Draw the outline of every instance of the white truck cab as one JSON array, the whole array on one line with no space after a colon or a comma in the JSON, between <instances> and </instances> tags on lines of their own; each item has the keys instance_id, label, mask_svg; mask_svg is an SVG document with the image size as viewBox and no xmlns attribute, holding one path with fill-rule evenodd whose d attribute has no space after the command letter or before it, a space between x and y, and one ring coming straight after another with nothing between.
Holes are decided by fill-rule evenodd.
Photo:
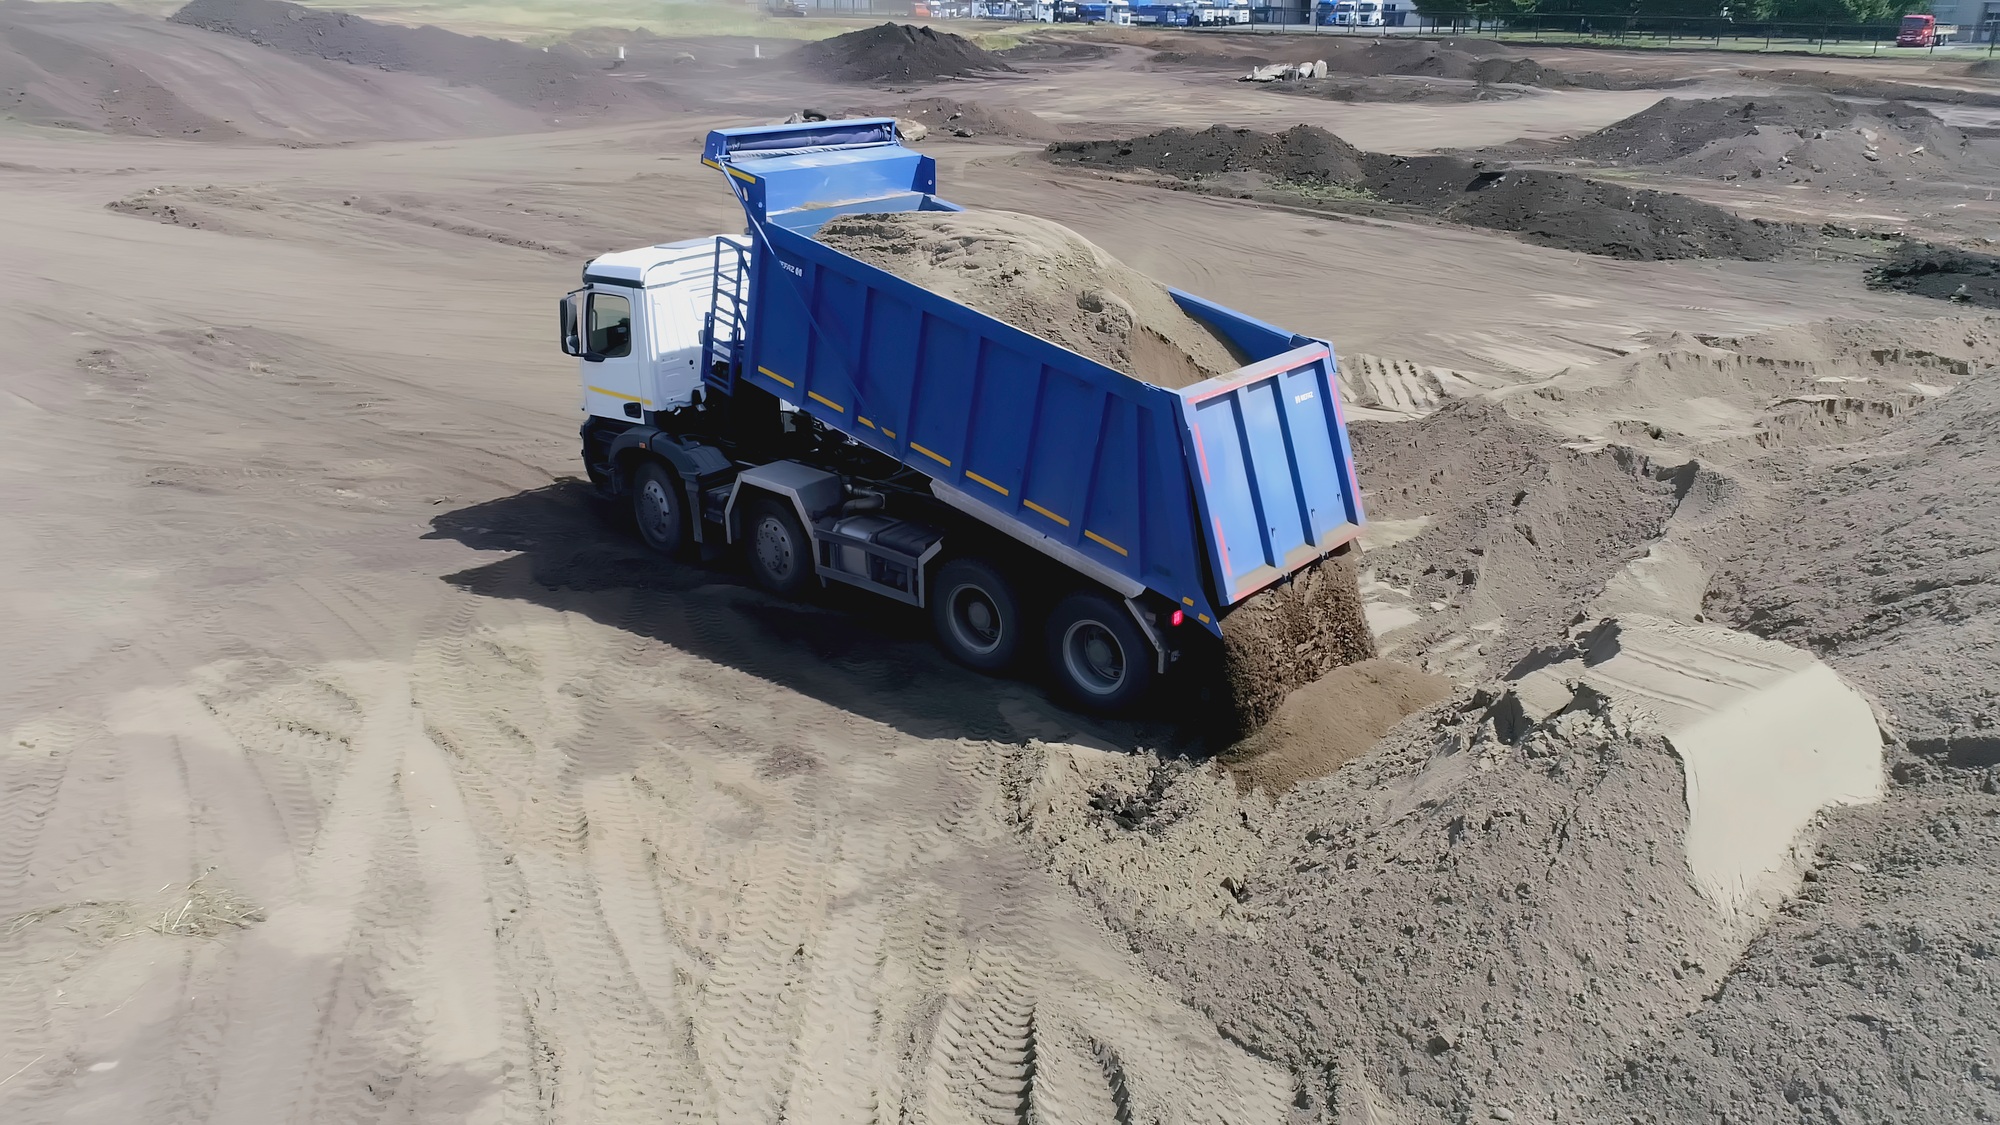
<instances>
[{"instance_id":1,"label":"white truck cab","mask_svg":"<svg viewBox=\"0 0 2000 1125\"><path fill-rule=\"evenodd\" d=\"M718 272L727 285L748 246L746 237L725 235L693 239L602 255L585 265L582 288L565 295L560 306L564 352L578 357L582 412L602 418L641 421L654 412L668 412L694 403L702 385L702 334Z\"/></svg>"}]
</instances>

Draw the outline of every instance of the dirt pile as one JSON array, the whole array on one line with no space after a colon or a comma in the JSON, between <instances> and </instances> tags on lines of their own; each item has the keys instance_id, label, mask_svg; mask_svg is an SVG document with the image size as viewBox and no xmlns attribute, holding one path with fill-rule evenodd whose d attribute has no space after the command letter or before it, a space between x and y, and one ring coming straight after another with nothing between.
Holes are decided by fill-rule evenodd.
<instances>
[{"instance_id":1,"label":"dirt pile","mask_svg":"<svg viewBox=\"0 0 2000 1125\"><path fill-rule=\"evenodd\" d=\"M809 75L833 81L856 83L894 83L935 81L941 79L979 77L1013 70L1006 61L960 36L925 26L886 23L802 46L789 56L794 66Z\"/></svg>"},{"instance_id":2,"label":"dirt pile","mask_svg":"<svg viewBox=\"0 0 2000 1125\"><path fill-rule=\"evenodd\" d=\"M1073 231L1049 220L1002 211L864 213L837 217L820 229L819 240L898 276L1114 368L1161 386L1177 389L1232 370L1242 364L1226 342L1179 308L1163 285L1121 263Z\"/></svg>"},{"instance_id":3,"label":"dirt pile","mask_svg":"<svg viewBox=\"0 0 2000 1125\"><path fill-rule=\"evenodd\" d=\"M1225 689L1210 736L1222 742L1232 742L1259 729L1277 713L1289 695L1342 666L1373 658L1377 654L1357 587L1356 556L1351 552L1325 558L1254 594L1229 609L1221 620L1223 639L1220 676Z\"/></svg>"},{"instance_id":4,"label":"dirt pile","mask_svg":"<svg viewBox=\"0 0 2000 1125\"><path fill-rule=\"evenodd\" d=\"M1396 634L1391 656L1461 680L1501 674L1561 636L1620 567L1645 553L1675 512L1686 484L1683 472L1647 463L1620 449L1571 449L1553 431L1514 420L1492 403L1472 400L1453 403L1414 423L1355 423L1352 442L1371 519L1381 522L1407 521L1411 531L1397 542L1371 547L1362 554L1363 585L1382 600L1419 610L1422 618Z\"/></svg>"},{"instance_id":5,"label":"dirt pile","mask_svg":"<svg viewBox=\"0 0 2000 1125\"><path fill-rule=\"evenodd\" d=\"M993 106L940 97L913 100L885 110L881 114L921 123L929 129L931 137L1017 141L1048 141L1062 135L1057 126L1029 110L1014 106ZM873 111L857 111L857 115L874 115Z\"/></svg>"},{"instance_id":6,"label":"dirt pile","mask_svg":"<svg viewBox=\"0 0 2000 1125\"><path fill-rule=\"evenodd\" d=\"M1485 168L1457 157L1394 157L1376 160L1366 188L1386 201L1422 208L1457 223L1519 233L1535 243L1589 254L1638 261L1701 258L1768 260L1782 253L1789 240L1783 228L1751 220L1680 194L1629 188L1554 171Z\"/></svg>"},{"instance_id":7,"label":"dirt pile","mask_svg":"<svg viewBox=\"0 0 2000 1125\"><path fill-rule=\"evenodd\" d=\"M1267 805L1256 795L1226 804L1234 783L1212 771L1162 769L1108 780L1069 801L1096 811L1096 821L1049 841L1051 862L1089 897L1115 902L1117 883L1100 858L1137 837L1168 853L1197 852L1196 861L1145 869L1142 856L1127 860L1126 877L1166 884L1171 901L1190 901L1219 882L1229 896L1215 916L1108 911L1151 969L1179 987L1230 1036L1293 1071L1303 1119L1342 1121L1539 1121L1571 1109L1607 1060L1669 1013L1691 1009L1726 973L1733 949L1689 872L1681 846L1686 813L1681 765L1663 741L1631 732L1616 713L1579 708L1504 742L1477 700L1464 699L1400 726L1366 756ZM1224 849L1245 871L1220 871L1206 854ZM1030 834L1047 838L1037 806L1029 807ZM1106 839L1094 848L1077 845L1088 829ZM1035 794L1040 807L1061 808L1044 790Z\"/></svg>"},{"instance_id":8,"label":"dirt pile","mask_svg":"<svg viewBox=\"0 0 2000 1125\"><path fill-rule=\"evenodd\" d=\"M1837 96L1886 101L1920 101L1969 106L2000 106L2000 93L1919 84L1830 71L1809 71L1793 69L1747 69L1740 72L1742 77L1784 85L1816 89Z\"/></svg>"},{"instance_id":9,"label":"dirt pile","mask_svg":"<svg viewBox=\"0 0 2000 1125\"><path fill-rule=\"evenodd\" d=\"M1451 682L1392 661L1371 659L1334 670L1294 691L1271 716L1266 725L1223 756L1230 772L1242 787L1279 795L1302 783L1329 775L1361 756L1405 718L1452 695Z\"/></svg>"},{"instance_id":10,"label":"dirt pile","mask_svg":"<svg viewBox=\"0 0 2000 1125\"><path fill-rule=\"evenodd\" d=\"M2000 308L2000 257L1916 243L1900 246L1888 262L1869 273L1870 287L1889 289L1990 308Z\"/></svg>"},{"instance_id":11,"label":"dirt pile","mask_svg":"<svg viewBox=\"0 0 2000 1125\"><path fill-rule=\"evenodd\" d=\"M1623 164L1659 164L1689 156L1716 142L1751 135L1763 127L1812 131L1842 128L1854 123L1858 115L1854 104L1822 95L1803 94L1771 97L1737 97L1702 99L1665 98L1647 109L1574 141L1565 148L1570 155Z\"/></svg>"},{"instance_id":12,"label":"dirt pile","mask_svg":"<svg viewBox=\"0 0 2000 1125\"><path fill-rule=\"evenodd\" d=\"M1635 1043L1605 1068L1618 1077L1601 1104L1580 1119L1607 1121L1988 1121L2000 1115L1985 1031L1995 1025L1991 998L2000 992L2000 959L1991 955L2000 934L2000 876L1991 860L2000 840L1992 771L1968 771L1930 780L1907 761L1896 771L1908 780L1884 805L1834 812L1802 889L1743 956L1714 997L1659 1037Z\"/></svg>"},{"instance_id":13,"label":"dirt pile","mask_svg":"<svg viewBox=\"0 0 2000 1125\"><path fill-rule=\"evenodd\" d=\"M1763 179L1784 185L1800 184L1858 190L1898 182L1909 188L1956 177L1987 178L1996 170L1988 157L1971 147L1967 136L1923 109L1900 103L1865 105L1812 94L1777 97L1737 97L1699 100L1670 99L1564 147L1565 155L1621 166L1649 165L1676 172L1729 180Z\"/></svg>"},{"instance_id":14,"label":"dirt pile","mask_svg":"<svg viewBox=\"0 0 2000 1125\"><path fill-rule=\"evenodd\" d=\"M1317 78L1267 84L1264 88L1277 93L1309 96L1339 102L1432 103L1452 103L1498 101L1522 96L1521 91L1498 89L1481 83L1422 78L1381 77L1377 78Z\"/></svg>"},{"instance_id":15,"label":"dirt pile","mask_svg":"<svg viewBox=\"0 0 2000 1125\"><path fill-rule=\"evenodd\" d=\"M1706 609L1713 618L1814 651L1877 695L1911 748L1982 766L2000 763L2000 710L1990 686L2000 682L2000 372L1989 367L1877 438L1828 453L1799 467L1771 502L1778 516L1760 518L1711 583Z\"/></svg>"},{"instance_id":16,"label":"dirt pile","mask_svg":"<svg viewBox=\"0 0 2000 1125\"><path fill-rule=\"evenodd\" d=\"M1312 181L1333 184L1360 184L1366 181L1368 155L1322 127L1299 125L1276 134L1219 125L1203 130L1172 129L1124 140L1075 141L1052 144L1046 151L1052 161L1121 170L1149 170L1188 180L1236 172L1259 172L1283 181Z\"/></svg>"},{"instance_id":17,"label":"dirt pile","mask_svg":"<svg viewBox=\"0 0 2000 1125\"><path fill-rule=\"evenodd\" d=\"M0 113L30 123L118 134L212 140L233 139L241 135L238 129L195 107L184 91L170 86L149 72L142 52L122 51L102 33L142 24L132 13L97 4L10 4L0 5Z\"/></svg>"},{"instance_id":18,"label":"dirt pile","mask_svg":"<svg viewBox=\"0 0 2000 1125\"><path fill-rule=\"evenodd\" d=\"M1252 173L1276 180L1279 185L1346 188L1346 199L1308 193L1308 198L1352 209L1358 195L1467 225L1514 232L1543 245L1622 259L1730 258L1761 261L1777 256L1788 243L1783 228L1752 221L1684 196L1608 184L1559 172L1510 169L1455 157L1404 157L1362 152L1321 128L1301 125L1277 134L1217 125L1199 133L1176 129L1128 140L1056 143L1046 150L1051 161L1102 168L1151 170L1199 186L1202 179L1230 173Z\"/></svg>"},{"instance_id":19,"label":"dirt pile","mask_svg":"<svg viewBox=\"0 0 2000 1125\"><path fill-rule=\"evenodd\" d=\"M168 18L173 22L247 40L289 55L348 63L355 66L432 76L454 84L481 87L510 102L545 113L590 116L625 107L655 107L669 100L666 90L649 84L622 82L608 76L599 63L564 45L541 50L510 41L463 35L432 26L414 28L374 22L348 13L306 7L281 0L193 0Z\"/></svg>"}]
</instances>

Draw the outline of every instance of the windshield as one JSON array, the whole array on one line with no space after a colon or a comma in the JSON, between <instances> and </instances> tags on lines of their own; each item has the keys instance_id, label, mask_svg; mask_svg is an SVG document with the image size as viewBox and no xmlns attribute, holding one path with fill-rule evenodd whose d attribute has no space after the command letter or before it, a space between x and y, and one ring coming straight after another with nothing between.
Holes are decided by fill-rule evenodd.
<instances>
[{"instance_id":1,"label":"windshield","mask_svg":"<svg viewBox=\"0 0 2000 1125\"><path fill-rule=\"evenodd\" d=\"M1915 29L1923 27L1927 24L1929 17L1921 15L1906 15L1903 19L1902 26L1906 29Z\"/></svg>"}]
</instances>

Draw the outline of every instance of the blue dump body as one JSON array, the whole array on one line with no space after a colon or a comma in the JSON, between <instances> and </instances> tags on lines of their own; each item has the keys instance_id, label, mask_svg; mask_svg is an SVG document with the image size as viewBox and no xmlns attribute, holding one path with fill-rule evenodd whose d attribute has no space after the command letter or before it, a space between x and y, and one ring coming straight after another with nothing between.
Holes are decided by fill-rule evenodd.
<instances>
[{"instance_id":1,"label":"blue dump body","mask_svg":"<svg viewBox=\"0 0 2000 1125\"><path fill-rule=\"evenodd\" d=\"M1213 632L1226 608L1356 537L1364 520L1337 391L1335 355L1327 342L1291 333L1176 290L1181 307L1228 339L1252 362L1233 373L1176 391L1153 386L889 274L815 240L819 226L840 213L960 209L936 197L935 162L897 143L890 119L717 130L708 139L703 162L725 171L751 223L747 285L735 351L740 377L980 504L1058 558L1071 554L1171 600Z\"/></svg>"}]
</instances>

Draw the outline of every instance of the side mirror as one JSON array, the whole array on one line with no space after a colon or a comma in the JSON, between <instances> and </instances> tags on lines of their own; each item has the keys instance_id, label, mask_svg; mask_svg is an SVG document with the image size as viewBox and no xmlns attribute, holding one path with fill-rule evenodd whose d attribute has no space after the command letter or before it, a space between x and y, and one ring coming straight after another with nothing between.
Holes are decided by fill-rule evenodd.
<instances>
[{"instance_id":1,"label":"side mirror","mask_svg":"<svg viewBox=\"0 0 2000 1125\"><path fill-rule=\"evenodd\" d=\"M581 357L583 350L580 335L580 296L585 290L576 290L564 296L559 302L559 338L564 354Z\"/></svg>"}]
</instances>

